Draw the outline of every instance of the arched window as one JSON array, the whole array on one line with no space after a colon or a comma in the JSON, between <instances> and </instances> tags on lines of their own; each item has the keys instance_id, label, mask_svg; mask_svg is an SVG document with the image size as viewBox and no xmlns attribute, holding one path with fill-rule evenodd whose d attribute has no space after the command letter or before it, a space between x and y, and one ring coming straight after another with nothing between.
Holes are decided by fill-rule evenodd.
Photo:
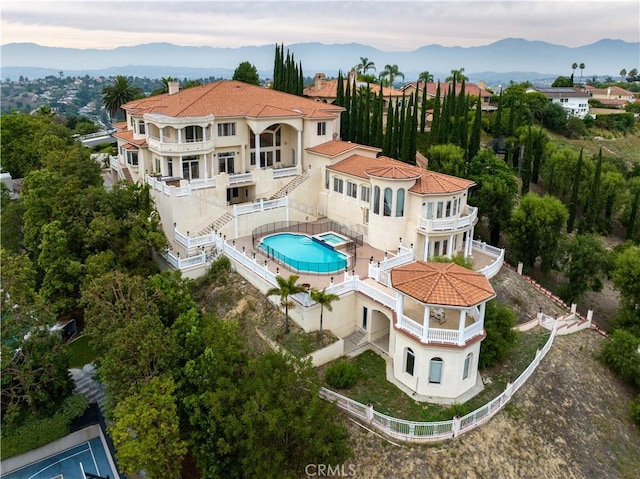
<instances>
[{"instance_id":1,"label":"arched window","mask_svg":"<svg viewBox=\"0 0 640 479\"><path fill-rule=\"evenodd\" d=\"M404 215L404 208L405 192L404 188L400 188L397 192L396 209L396 217L403 217Z\"/></svg>"},{"instance_id":2,"label":"arched window","mask_svg":"<svg viewBox=\"0 0 640 479\"><path fill-rule=\"evenodd\" d=\"M373 210L374 214L380 215L380 189L377 185L376 187L375 185L374 190Z\"/></svg>"},{"instance_id":3,"label":"arched window","mask_svg":"<svg viewBox=\"0 0 640 479\"><path fill-rule=\"evenodd\" d=\"M385 188L384 193L384 210L383 215L386 216L391 216L392 206L392 192L391 188Z\"/></svg>"},{"instance_id":4,"label":"arched window","mask_svg":"<svg viewBox=\"0 0 640 479\"><path fill-rule=\"evenodd\" d=\"M405 354L405 372L413 376L414 372L415 360L415 355L411 348L407 348Z\"/></svg>"},{"instance_id":5,"label":"arched window","mask_svg":"<svg viewBox=\"0 0 640 479\"><path fill-rule=\"evenodd\" d=\"M443 361L441 358L437 357L430 360L429 377L429 383L434 384L440 384L442 379L442 375Z\"/></svg>"},{"instance_id":6,"label":"arched window","mask_svg":"<svg viewBox=\"0 0 640 479\"><path fill-rule=\"evenodd\" d=\"M466 357L464 362L463 371L463 380L468 378L469 374L469 372L472 360L472 353L469 353Z\"/></svg>"}]
</instances>

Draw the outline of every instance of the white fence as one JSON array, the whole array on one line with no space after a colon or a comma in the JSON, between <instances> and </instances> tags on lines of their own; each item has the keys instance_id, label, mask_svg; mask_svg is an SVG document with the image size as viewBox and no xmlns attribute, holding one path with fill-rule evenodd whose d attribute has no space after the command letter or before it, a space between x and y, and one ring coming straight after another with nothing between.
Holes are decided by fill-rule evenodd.
<instances>
[{"instance_id":1,"label":"white fence","mask_svg":"<svg viewBox=\"0 0 640 479\"><path fill-rule=\"evenodd\" d=\"M335 403L338 407L371 425L388 436L407 442L433 442L452 438L471 430L487 421L503 408L511 398L514 393L522 386L535 370L550 349L552 345L557 332L557 322L556 322L544 347L536 353L535 358L520 376L512 383L508 383L504 391L497 397L485 405L462 417L455 417L449 421L427 422L414 422L391 417L375 411L373 405L365 405L322 387L319 395L325 399Z\"/></svg>"}]
</instances>

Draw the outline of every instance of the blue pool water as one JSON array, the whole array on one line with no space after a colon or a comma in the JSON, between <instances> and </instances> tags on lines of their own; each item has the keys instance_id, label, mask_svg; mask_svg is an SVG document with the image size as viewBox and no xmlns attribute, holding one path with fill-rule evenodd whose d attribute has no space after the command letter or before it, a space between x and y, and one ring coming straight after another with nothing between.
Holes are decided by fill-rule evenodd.
<instances>
[{"instance_id":1,"label":"blue pool water","mask_svg":"<svg viewBox=\"0 0 640 479\"><path fill-rule=\"evenodd\" d=\"M314 241L308 236L300 234L283 233L266 236L260 244L260 248L267 253L269 257L277 258L295 270L302 272L331 273L336 272L347 267L347 261L346 256L321 243Z\"/></svg>"},{"instance_id":2,"label":"blue pool water","mask_svg":"<svg viewBox=\"0 0 640 479\"><path fill-rule=\"evenodd\" d=\"M343 237L334 233L325 233L317 236L327 243L333 246L345 243L346 239Z\"/></svg>"}]
</instances>

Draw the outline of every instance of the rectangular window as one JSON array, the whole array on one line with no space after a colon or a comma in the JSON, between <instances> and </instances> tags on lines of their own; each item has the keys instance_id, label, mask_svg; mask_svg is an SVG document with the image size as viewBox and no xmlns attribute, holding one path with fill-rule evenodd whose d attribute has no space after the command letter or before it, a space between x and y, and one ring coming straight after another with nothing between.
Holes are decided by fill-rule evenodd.
<instances>
[{"instance_id":1,"label":"rectangular window","mask_svg":"<svg viewBox=\"0 0 640 479\"><path fill-rule=\"evenodd\" d=\"M235 136L236 134L236 127L235 129L236 124L232 122L230 123L222 123L218 124L218 135L219 137L230 136Z\"/></svg>"},{"instance_id":2,"label":"rectangular window","mask_svg":"<svg viewBox=\"0 0 640 479\"><path fill-rule=\"evenodd\" d=\"M433 202L429 202L428 204L427 202L427 214L426 219L430 220L433 219L433 206L434 206Z\"/></svg>"},{"instance_id":3,"label":"rectangular window","mask_svg":"<svg viewBox=\"0 0 640 479\"><path fill-rule=\"evenodd\" d=\"M139 134L140 134L144 135L146 132L145 125L144 121L140 121L138 125L139 127Z\"/></svg>"},{"instance_id":4,"label":"rectangular window","mask_svg":"<svg viewBox=\"0 0 640 479\"><path fill-rule=\"evenodd\" d=\"M446 204L445 218L446 217L450 217L451 215L451 201L447 201Z\"/></svg>"},{"instance_id":5,"label":"rectangular window","mask_svg":"<svg viewBox=\"0 0 640 479\"><path fill-rule=\"evenodd\" d=\"M233 174L235 171L235 152L227 152L225 153L217 153L218 158L219 170L220 173L224 173Z\"/></svg>"},{"instance_id":6,"label":"rectangular window","mask_svg":"<svg viewBox=\"0 0 640 479\"><path fill-rule=\"evenodd\" d=\"M193 157L188 158L184 158L182 165L182 179L192 180L200 178L199 171L199 160Z\"/></svg>"},{"instance_id":7,"label":"rectangular window","mask_svg":"<svg viewBox=\"0 0 640 479\"><path fill-rule=\"evenodd\" d=\"M444 256L448 255L448 248L449 240L443 240L442 249L442 255Z\"/></svg>"},{"instance_id":8,"label":"rectangular window","mask_svg":"<svg viewBox=\"0 0 640 479\"><path fill-rule=\"evenodd\" d=\"M441 201L437 203L437 211L436 216L438 219L443 217L443 202Z\"/></svg>"},{"instance_id":9,"label":"rectangular window","mask_svg":"<svg viewBox=\"0 0 640 479\"><path fill-rule=\"evenodd\" d=\"M367 307L363 307L362 324L362 329L367 329L368 310L368 308Z\"/></svg>"},{"instance_id":10,"label":"rectangular window","mask_svg":"<svg viewBox=\"0 0 640 479\"><path fill-rule=\"evenodd\" d=\"M127 163L130 165L134 166L138 166L138 152L136 151L128 151L127 154Z\"/></svg>"},{"instance_id":11,"label":"rectangular window","mask_svg":"<svg viewBox=\"0 0 640 479\"><path fill-rule=\"evenodd\" d=\"M364 202L369 203L370 201L370 188L366 186L362 185L364 186L361 186L361 196L360 200Z\"/></svg>"},{"instance_id":12,"label":"rectangular window","mask_svg":"<svg viewBox=\"0 0 640 479\"><path fill-rule=\"evenodd\" d=\"M173 177L173 158L171 157L170 156L167 160L167 165L168 169L167 174L169 177Z\"/></svg>"},{"instance_id":13,"label":"rectangular window","mask_svg":"<svg viewBox=\"0 0 640 479\"><path fill-rule=\"evenodd\" d=\"M370 209L368 208L364 208L363 213L363 223L365 224L369 224L369 217Z\"/></svg>"},{"instance_id":14,"label":"rectangular window","mask_svg":"<svg viewBox=\"0 0 640 479\"><path fill-rule=\"evenodd\" d=\"M356 184L351 182L347 182L347 195L353 198L357 198L357 189L358 189Z\"/></svg>"},{"instance_id":15,"label":"rectangular window","mask_svg":"<svg viewBox=\"0 0 640 479\"><path fill-rule=\"evenodd\" d=\"M437 359L430 360L429 379L429 383L434 384L440 384L442 375L442 361Z\"/></svg>"},{"instance_id":16,"label":"rectangular window","mask_svg":"<svg viewBox=\"0 0 640 479\"><path fill-rule=\"evenodd\" d=\"M330 174L328 170L325 170L325 189L327 189L328 191L330 184Z\"/></svg>"},{"instance_id":17,"label":"rectangular window","mask_svg":"<svg viewBox=\"0 0 640 479\"><path fill-rule=\"evenodd\" d=\"M344 187L343 180L336 177L334 177L334 191L339 193L343 193Z\"/></svg>"},{"instance_id":18,"label":"rectangular window","mask_svg":"<svg viewBox=\"0 0 640 479\"><path fill-rule=\"evenodd\" d=\"M458 199L456 198L454 198L453 203L453 214L454 216L457 215L458 211L457 212L458 204Z\"/></svg>"},{"instance_id":19,"label":"rectangular window","mask_svg":"<svg viewBox=\"0 0 640 479\"><path fill-rule=\"evenodd\" d=\"M325 136L326 134L326 122L318 122L317 125L317 135L320 136Z\"/></svg>"},{"instance_id":20,"label":"rectangular window","mask_svg":"<svg viewBox=\"0 0 640 479\"><path fill-rule=\"evenodd\" d=\"M469 375L470 364L471 358L471 354L468 354L465 359L463 369L463 379L467 379Z\"/></svg>"}]
</instances>

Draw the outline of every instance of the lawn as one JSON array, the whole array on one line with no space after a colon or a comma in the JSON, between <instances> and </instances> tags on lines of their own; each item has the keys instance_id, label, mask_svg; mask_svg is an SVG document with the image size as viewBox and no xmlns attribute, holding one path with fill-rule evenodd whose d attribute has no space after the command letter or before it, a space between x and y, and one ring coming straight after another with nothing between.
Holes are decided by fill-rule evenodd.
<instances>
[{"instance_id":1,"label":"lawn","mask_svg":"<svg viewBox=\"0 0 640 479\"><path fill-rule=\"evenodd\" d=\"M86 364L93 362L96 356L95 351L90 347L89 342L90 336L85 335L76 339L67 345L69 356L69 364L70 368L81 368Z\"/></svg>"},{"instance_id":2,"label":"lawn","mask_svg":"<svg viewBox=\"0 0 640 479\"><path fill-rule=\"evenodd\" d=\"M414 400L386 379L386 361L372 351L366 351L356 357L348 359L358 367L359 375L355 385L347 390L338 390L339 393L364 404L371 403L377 411L395 417L415 421L434 421L447 420L456 414L463 415L485 404L503 392L508 381L517 378L532 361L538 348L542 348L549 336L549 332L540 328L528 332L518 333L515 345L504 362L495 367L480 371L481 377L490 379L483 391L464 404L448 406L419 402ZM321 370L321 377L324 377L325 366ZM330 389L334 389L325 383L324 386Z\"/></svg>"}]
</instances>

